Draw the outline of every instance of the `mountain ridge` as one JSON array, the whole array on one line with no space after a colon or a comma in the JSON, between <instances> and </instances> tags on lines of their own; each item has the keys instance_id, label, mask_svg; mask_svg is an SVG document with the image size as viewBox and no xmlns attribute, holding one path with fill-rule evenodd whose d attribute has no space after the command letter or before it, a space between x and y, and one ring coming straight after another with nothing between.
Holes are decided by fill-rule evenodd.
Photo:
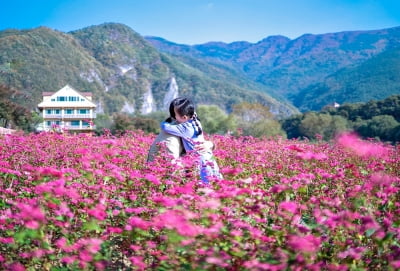
<instances>
[{"instance_id":1,"label":"mountain ridge","mask_svg":"<svg viewBox=\"0 0 400 271\"><path fill-rule=\"evenodd\" d=\"M278 101L266 94L243 88L228 81L223 82L209 76L202 71L181 62L176 58L163 54L151 45L137 33L126 25L114 23L106 23L66 33L46 28L37 28L30 30L8 30L0 32L0 47L1 51L0 60L0 81L28 93L32 98L27 105L32 109L41 99L41 92L58 90L66 84L83 91L91 91L98 100L98 108L108 114L124 111L128 113L139 112L146 113L145 108L153 110L165 110L164 97L168 90L168 85L174 77L179 87L175 90L177 95L184 95L191 96L198 104L215 104L228 111L233 105L242 101L254 102L258 101L270 107L276 115L289 115L297 110L292 106ZM24 50L17 50L20 46Z\"/></svg>"},{"instance_id":2,"label":"mountain ridge","mask_svg":"<svg viewBox=\"0 0 400 271\"><path fill-rule=\"evenodd\" d=\"M228 43L211 41L203 44L192 45L178 44L160 37L142 36L126 25L118 23L106 23L87 27L66 33L46 27L24 30L7 29L0 32L0 82L26 92L30 98L27 104L31 109L41 100L41 91L56 91L67 83L77 89L94 92L100 111L109 114L117 112L135 113L148 113L155 110L165 110L164 98L173 79L176 83L172 95L189 95L199 104L214 104L229 112L234 104L242 102L259 102L269 107L274 115L284 117L302 111L321 109L324 105L339 101L349 102L345 95L348 83L358 74L365 74L364 81L369 82L367 86L361 83L352 85L352 93L367 93L358 97L364 99L383 99L388 95L399 93L398 86L400 79L386 80L385 75L396 69L399 57L396 51L400 46L400 27L376 30L350 31L322 34L305 34L293 40L281 35L269 36L255 43L240 41ZM376 74L369 72L368 60L379 58L380 72L379 81L369 80ZM390 55L393 50L394 61L379 54ZM376 87L385 82L385 91ZM328 82L335 82L334 87ZM368 102L360 100L354 102Z\"/></svg>"},{"instance_id":3,"label":"mountain ridge","mask_svg":"<svg viewBox=\"0 0 400 271\"><path fill-rule=\"evenodd\" d=\"M302 95L302 90L323 81L326 77L331 76L340 70L350 68L355 65L359 65L373 57L387 50L392 50L400 47L400 26L386 29L358 31L346 31L316 35L312 34L305 34L293 40L283 36L273 36L267 37L256 43L247 43L240 51L226 50L232 43L227 44L221 43L206 43L206 45L182 46L176 46L168 47L168 42L161 44L162 40L155 42L153 38L145 38L157 48L164 52L172 54L190 55L197 58L201 58L209 63L222 65L221 63L234 68L251 79L274 90L278 95L287 99L292 102L299 99L298 95ZM300 105L303 110L311 110L311 107ZM223 51L220 55L214 56L217 50ZM396 95L396 89L391 88L390 92ZM208 54L204 48L209 48ZM332 99L336 99L333 94ZM183 48L186 50L178 50Z\"/></svg>"}]
</instances>

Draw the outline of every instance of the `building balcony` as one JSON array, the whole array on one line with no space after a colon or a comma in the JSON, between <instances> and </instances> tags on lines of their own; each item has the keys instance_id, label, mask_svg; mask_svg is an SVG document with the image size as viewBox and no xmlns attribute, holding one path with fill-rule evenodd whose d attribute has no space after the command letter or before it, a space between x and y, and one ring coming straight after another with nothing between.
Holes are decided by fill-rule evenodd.
<instances>
[{"instance_id":1,"label":"building balcony","mask_svg":"<svg viewBox=\"0 0 400 271\"><path fill-rule=\"evenodd\" d=\"M63 125L57 126L51 125L53 126L45 125L38 125L38 127L36 127L36 131L38 132L47 131L55 131L59 132L64 131L93 131L97 128L96 127L95 125L90 126L86 125L82 125L82 127L75 125Z\"/></svg>"},{"instance_id":2,"label":"building balcony","mask_svg":"<svg viewBox=\"0 0 400 271\"><path fill-rule=\"evenodd\" d=\"M70 130L95 130L95 125L89 126L87 126L83 125L82 127L78 126L65 126L61 129Z\"/></svg>"},{"instance_id":3,"label":"building balcony","mask_svg":"<svg viewBox=\"0 0 400 271\"><path fill-rule=\"evenodd\" d=\"M94 112L92 115L88 114L63 114L65 115L57 114L52 114L46 115L42 118L47 119L92 119L96 118L96 114Z\"/></svg>"}]
</instances>

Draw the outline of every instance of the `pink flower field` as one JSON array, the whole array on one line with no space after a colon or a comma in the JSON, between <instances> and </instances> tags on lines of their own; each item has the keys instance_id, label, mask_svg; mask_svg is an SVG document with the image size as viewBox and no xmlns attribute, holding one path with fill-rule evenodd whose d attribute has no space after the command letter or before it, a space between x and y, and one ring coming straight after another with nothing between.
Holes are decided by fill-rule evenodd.
<instances>
[{"instance_id":1,"label":"pink flower field","mask_svg":"<svg viewBox=\"0 0 400 271\"><path fill-rule=\"evenodd\" d=\"M216 144L215 156L225 178L202 185L197 175L194 154L187 154L179 166L168 157L160 157L150 165L145 163L148 150L155 136L135 131L120 137L106 136L64 135L47 133L23 135L17 134L0 136L0 270L400 270L400 148L371 141L363 141L350 134L343 135L331 142L312 142L277 139L258 139L250 137L209 136Z\"/></svg>"}]
</instances>

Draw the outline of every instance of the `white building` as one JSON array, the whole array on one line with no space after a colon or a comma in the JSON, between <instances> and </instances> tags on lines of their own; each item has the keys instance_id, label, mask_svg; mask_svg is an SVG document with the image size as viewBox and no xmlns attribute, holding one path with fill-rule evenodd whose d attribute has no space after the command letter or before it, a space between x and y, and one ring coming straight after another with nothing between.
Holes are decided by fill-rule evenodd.
<instances>
[{"instance_id":1,"label":"white building","mask_svg":"<svg viewBox=\"0 0 400 271\"><path fill-rule=\"evenodd\" d=\"M56 92L43 92L43 101L38 106L42 113L43 121L44 119L41 130L46 131L60 131L83 132L91 132L95 129L93 122L96 116L95 113L96 106L92 101L92 93L86 92L81 92L77 91L68 85L67 85Z\"/></svg>"}]
</instances>

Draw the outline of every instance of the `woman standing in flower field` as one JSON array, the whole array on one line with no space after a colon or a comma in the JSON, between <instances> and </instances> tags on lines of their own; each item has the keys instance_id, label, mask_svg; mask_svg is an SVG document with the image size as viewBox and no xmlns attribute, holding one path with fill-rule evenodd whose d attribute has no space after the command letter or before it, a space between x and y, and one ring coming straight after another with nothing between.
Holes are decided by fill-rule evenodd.
<instances>
[{"instance_id":1,"label":"woman standing in flower field","mask_svg":"<svg viewBox=\"0 0 400 271\"><path fill-rule=\"evenodd\" d=\"M165 150L168 155L172 156L172 157L174 161L180 158L184 153L184 151L180 137L170 134L166 133L165 131L161 131L157 136L150 147L147 157L147 162L153 162L157 154L158 154L160 150ZM169 117L166 121L172 122L170 123L172 124L178 124L170 118ZM161 149L159 148L162 147Z\"/></svg>"},{"instance_id":2,"label":"woman standing in flower field","mask_svg":"<svg viewBox=\"0 0 400 271\"><path fill-rule=\"evenodd\" d=\"M178 136L173 135L165 132L166 131L161 130L151 145L147 155L147 162L152 162L155 160L156 156L160 154L160 151L164 152L174 160L171 161L176 161L180 158L186 153L183 147L182 143L182 139ZM196 145L196 150L200 151L207 150L211 150L215 148L214 143L206 140L202 143ZM174 117L173 117L175 113L173 104L171 102L169 109L169 113L170 115L165 121L174 125L178 124Z\"/></svg>"},{"instance_id":3,"label":"woman standing in flower field","mask_svg":"<svg viewBox=\"0 0 400 271\"><path fill-rule=\"evenodd\" d=\"M205 142L202 126L195 112L195 107L192 101L187 98L182 97L178 97L171 102L170 109L173 108L173 112L170 112L171 116L179 123L174 125L166 121L161 123L161 129L167 133L170 134L181 137L182 139L183 146L186 152L195 151L200 155L200 176L203 183L209 183L210 178L223 178L219 171L219 168L213 155L211 149L206 149L200 150L196 146Z\"/></svg>"}]
</instances>

